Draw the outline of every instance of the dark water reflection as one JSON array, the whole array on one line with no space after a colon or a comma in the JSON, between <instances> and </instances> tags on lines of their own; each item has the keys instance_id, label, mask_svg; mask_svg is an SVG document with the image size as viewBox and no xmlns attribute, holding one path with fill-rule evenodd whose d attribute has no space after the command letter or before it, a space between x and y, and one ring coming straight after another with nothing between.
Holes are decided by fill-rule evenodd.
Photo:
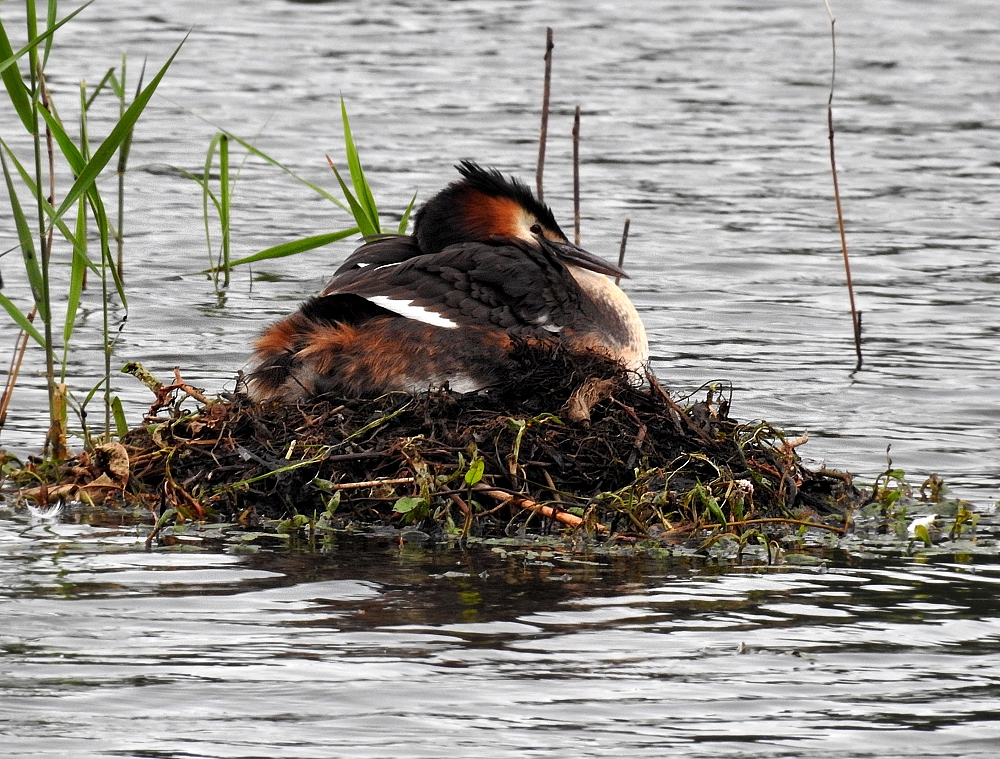
<instances>
[{"instance_id":1,"label":"dark water reflection","mask_svg":"<svg viewBox=\"0 0 1000 759\"><path fill-rule=\"evenodd\" d=\"M302 757L329 756L795 756L994 756L1000 741L1000 627L995 599L1000 580L997 564L832 559L828 567L726 570L665 561L500 556L487 551L430 551L348 539L320 554L144 553L129 549L129 539L90 528L26 526L5 521L3 529L0 733L8 756Z\"/></svg>"},{"instance_id":2,"label":"dark water reflection","mask_svg":"<svg viewBox=\"0 0 1000 759\"><path fill-rule=\"evenodd\" d=\"M828 22L821 2L491 2L98 1L59 37L48 72L62 112L71 114L81 76L93 83L127 50L134 75L144 54L154 67L195 27L136 135L127 201L126 277L131 307L116 359L142 361L161 376L180 364L188 380L217 392L230 382L258 328L319 288L350 245L295 258L239 274L223 303L196 272L205 265L200 192L165 165L200 171L214 122L249 138L310 180L332 187L322 154L340 155L339 94L345 95L377 198L398 213L417 189L423 199L454 177L452 163L470 157L531 179L534 173L544 26L555 26L557 43L546 195L560 219L570 219L569 135L573 106L583 105L583 242L595 252L614 255L624 217L632 218L627 289L644 315L661 378L683 392L717 376L733 380L737 417L762 417L813 437L805 453L871 477L883 468L885 445L916 482L932 471L984 508L1000 497L1000 270L997 200L1000 195L1000 16L994 0L833 2L838 16L838 157L859 302L866 315L866 369L855 375L827 160ZM508 557L345 544L329 554L143 553L133 535L69 525L30 525L3 515L0 528L0 753L17 756L276 757L493 756L994 757L1000 749L999 567L987 560L830 558L829 568L731 569L642 561L572 563L552 557ZM235 255L347 225L345 216L270 168L248 161L233 195ZM30 353L1 442L23 451L40 443L44 397L39 355ZM101 371L99 294L87 292L69 371L81 396ZM28 290L11 255L0 259L7 297L24 304ZM151 400L127 377L118 388L134 421ZM4 251L16 240L8 216L0 215ZM0 106L0 133L13 134L11 108ZM17 3L5 3L1 18L16 30ZM0 345L13 345L14 330L0 319ZM110 103L91 125L96 135L112 114Z\"/></svg>"}]
</instances>

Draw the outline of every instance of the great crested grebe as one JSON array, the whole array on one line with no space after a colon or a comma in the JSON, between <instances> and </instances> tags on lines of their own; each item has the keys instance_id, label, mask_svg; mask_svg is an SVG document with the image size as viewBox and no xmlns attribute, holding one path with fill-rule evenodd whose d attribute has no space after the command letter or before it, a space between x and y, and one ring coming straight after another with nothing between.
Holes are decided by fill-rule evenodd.
<instances>
[{"instance_id":1,"label":"great crested grebe","mask_svg":"<svg viewBox=\"0 0 1000 759\"><path fill-rule=\"evenodd\" d=\"M413 235L386 236L366 242L342 264L323 292L305 302L297 312L266 328L256 342L247 386L253 399L294 402L325 394L371 396L394 390L416 392L447 383L453 391L466 392L510 380L517 367L510 354L517 343L560 345L572 353L598 352L638 371L648 359L647 333L631 301L608 277L625 275L620 269L568 242L548 207L538 201L522 182L464 160L457 168L462 177L441 191L416 212Z\"/></svg>"}]
</instances>

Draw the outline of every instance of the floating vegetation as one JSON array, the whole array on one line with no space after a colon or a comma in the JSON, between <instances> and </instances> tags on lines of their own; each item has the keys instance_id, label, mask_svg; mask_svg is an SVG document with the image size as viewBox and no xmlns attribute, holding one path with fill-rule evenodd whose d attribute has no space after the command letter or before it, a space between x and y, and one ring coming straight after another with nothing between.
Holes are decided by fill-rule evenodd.
<instances>
[{"instance_id":1,"label":"floating vegetation","mask_svg":"<svg viewBox=\"0 0 1000 759\"><path fill-rule=\"evenodd\" d=\"M414 395L399 392L368 399L328 398L309 405L254 404L241 393L210 401L180 379L166 386L145 377L158 396L143 424L120 440L80 454L59 466L30 462L14 475L23 496L41 504L63 499L158 520L158 529L172 523L231 522L256 531L269 520L278 520L279 531L402 529L439 541L566 531L624 544L676 542L730 534L745 542L768 544L769 535L814 527L843 534L851 511L863 501L847 473L805 468L795 450L805 439L791 440L766 422L741 423L729 417L731 389L722 381L701 387L697 399L674 399L651 375L642 380L601 356L582 357L524 347L517 356L524 370L508 384L465 395L442 389Z\"/></svg>"}]
</instances>

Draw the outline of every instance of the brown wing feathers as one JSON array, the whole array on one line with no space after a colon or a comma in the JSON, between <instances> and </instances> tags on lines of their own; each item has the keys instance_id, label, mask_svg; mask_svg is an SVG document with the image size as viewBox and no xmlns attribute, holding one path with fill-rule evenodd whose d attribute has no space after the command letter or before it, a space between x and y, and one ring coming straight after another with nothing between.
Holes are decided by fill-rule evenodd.
<instances>
[{"instance_id":1,"label":"brown wing feathers","mask_svg":"<svg viewBox=\"0 0 1000 759\"><path fill-rule=\"evenodd\" d=\"M514 246L495 246L482 243L466 243L452 246L435 255L415 257L400 264L368 267L346 271L334 278L324 291L327 295L352 294L366 298L378 298L379 305L391 311L393 302L422 308L462 326L493 326L516 330L518 334L550 335L555 327L569 325L580 306L578 288L564 267L535 252L526 252Z\"/></svg>"}]
</instances>

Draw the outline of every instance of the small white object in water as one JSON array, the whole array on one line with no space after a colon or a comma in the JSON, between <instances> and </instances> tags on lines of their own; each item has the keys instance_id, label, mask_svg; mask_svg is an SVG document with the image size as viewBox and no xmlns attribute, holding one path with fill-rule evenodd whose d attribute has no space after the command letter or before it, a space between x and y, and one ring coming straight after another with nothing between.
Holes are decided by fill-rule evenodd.
<instances>
[{"instance_id":1,"label":"small white object in water","mask_svg":"<svg viewBox=\"0 0 1000 759\"><path fill-rule=\"evenodd\" d=\"M28 503L27 507L32 525L45 524L52 524L58 522L63 509L62 503L58 503L52 506L45 508L39 507Z\"/></svg>"},{"instance_id":2,"label":"small white object in water","mask_svg":"<svg viewBox=\"0 0 1000 759\"><path fill-rule=\"evenodd\" d=\"M924 526L930 533L936 526L937 514L932 514L927 516L921 517L913 520L908 527L908 535L911 537L916 537L916 529L920 526Z\"/></svg>"}]
</instances>

